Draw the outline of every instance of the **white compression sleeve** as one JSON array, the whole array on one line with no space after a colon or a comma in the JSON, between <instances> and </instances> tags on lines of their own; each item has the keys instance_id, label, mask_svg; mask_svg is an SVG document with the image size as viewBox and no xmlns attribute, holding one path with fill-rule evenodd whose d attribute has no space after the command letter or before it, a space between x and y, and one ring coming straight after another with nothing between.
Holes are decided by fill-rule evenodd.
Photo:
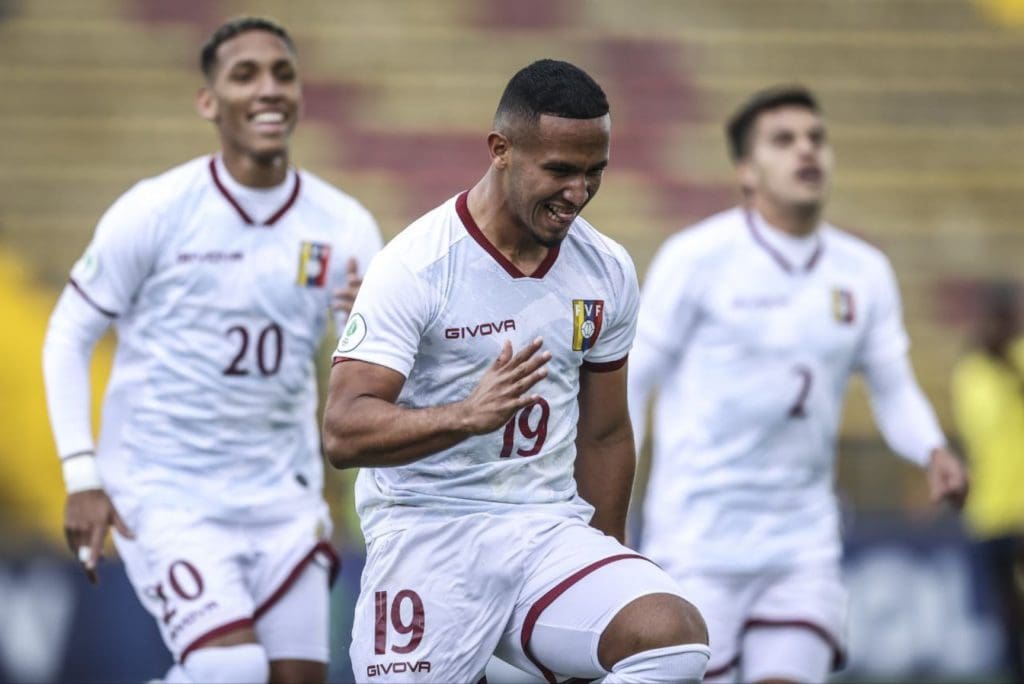
<instances>
[{"instance_id":1,"label":"white compression sleeve","mask_svg":"<svg viewBox=\"0 0 1024 684\"><path fill-rule=\"evenodd\" d=\"M875 421L890 448L904 458L920 465L926 465L932 450L946 443L933 409L917 383L907 355L902 355L891 360L864 368Z\"/></svg>"},{"instance_id":2,"label":"white compression sleeve","mask_svg":"<svg viewBox=\"0 0 1024 684\"><path fill-rule=\"evenodd\" d=\"M51 316L43 347L43 370L49 416L58 453L63 459L73 455L93 452L94 446L90 416L90 388L89 365L96 344L112 320L89 304L71 285L64 289Z\"/></svg>"}]
</instances>

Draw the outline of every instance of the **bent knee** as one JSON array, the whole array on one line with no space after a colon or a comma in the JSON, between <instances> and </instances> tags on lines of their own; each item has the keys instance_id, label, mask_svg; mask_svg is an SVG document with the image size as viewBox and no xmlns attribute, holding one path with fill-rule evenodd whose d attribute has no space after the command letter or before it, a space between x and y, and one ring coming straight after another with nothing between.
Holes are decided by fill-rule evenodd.
<instances>
[{"instance_id":1,"label":"bent knee","mask_svg":"<svg viewBox=\"0 0 1024 684\"><path fill-rule=\"evenodd\" d=\"M659 593L645 595L629 603L617 613L602 634L599 642L598 655L600 663L607 669L621 660L635 654L650 650L683 645L708 645L707 627L698 609L690 602L674 594Z\"/></svg>"}]
</instances>

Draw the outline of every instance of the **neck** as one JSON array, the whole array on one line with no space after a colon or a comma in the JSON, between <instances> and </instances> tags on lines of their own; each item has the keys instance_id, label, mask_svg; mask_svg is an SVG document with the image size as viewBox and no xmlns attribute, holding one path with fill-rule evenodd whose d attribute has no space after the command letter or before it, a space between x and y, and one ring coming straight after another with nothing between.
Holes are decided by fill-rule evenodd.
<instances>
[{"instance_id":1,"label":"neck","mask_svg":"<svg viewBox=\"0 0 1024 684\"><path fill-rule=\"evenodd\" d=\"M798 237L808 235L818 228L821 220L822 208L820 204L807 205L783 206L755 197L753 203L753 208L771 225L790 235Z\"/></svg>"},{"instance_id":2,"label":"neck","mask_svg":"<svg viewBox=\"0 0 1024 684\"><path fill-rule=\"evenodd\" d=\"M235 151L225 145L222 149L222 161L234 180L243 185L256 188L263 188L272 187L283 183L287 176L288 168L288 155L286 151L268 157L260 158Z\"/></svg>"},{"instance_id":3,"label":"neck","mask_svg":"<svg viewBox=\"0 0 1024 684\"><path fill-rule=\"evenodd\" d=\"M467 199L467 206L477 225L488 241L512 263L525 273L531 273L547 256L549 248L537 242L526 228L522 226L507 205L507 199L496 179L488 172L469 192Z\"/></svg>"}]
</instances>

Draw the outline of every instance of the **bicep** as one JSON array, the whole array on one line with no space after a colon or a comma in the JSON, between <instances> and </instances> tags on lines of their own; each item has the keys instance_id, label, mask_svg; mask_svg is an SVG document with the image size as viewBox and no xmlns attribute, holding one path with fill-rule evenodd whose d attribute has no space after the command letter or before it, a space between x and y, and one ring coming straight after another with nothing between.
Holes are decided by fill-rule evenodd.
<instances>
[{"instance_id":1,"label":"bicep","mask_svg":"<svg viewBox=\"0 0 1024 684\"><path fill-rule=\"evenodd\" d=\"M405 377L397 371L382 365L353 359L342 359L332 367L329 379L328 404L337 404L349 405L360 398L369 397L395 403L404 385Z\"/></svg>"},{"instance_id":2,"label":"bicep","mask_svg":"<svg viewBox=\"0 0 1024 684\"><path fill-rule=\"evenodd\" d=\"M603 372L581 369L579 401L580 416L578 429L580 438L592 441L600 441L611 438L624 431L632 438L627 402L626 381L628 363L617 369Z\"/></svg>"}]
</instances>

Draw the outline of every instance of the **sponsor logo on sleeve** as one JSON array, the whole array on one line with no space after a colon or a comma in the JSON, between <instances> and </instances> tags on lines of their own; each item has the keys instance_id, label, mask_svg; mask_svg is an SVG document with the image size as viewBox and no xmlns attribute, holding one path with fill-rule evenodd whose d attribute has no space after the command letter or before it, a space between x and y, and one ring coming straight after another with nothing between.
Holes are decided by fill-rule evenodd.
<instances>
[{"instance_id":1,"label":"sponsor logo on sleeve","mask_svg":"<svg viewBox=\"0 0 1024 684\"><path fill-rule=\"evenodd\" d=\"M574 299L572 303L573 309L573 329L572 350L577 351L586 351L593 347L599 336L603 321L604 300L592 300Z\"/></svg>"},{"instance_id":2,"label":"sponsor logo on sleeve","mask_svg":"<svg viewBox=\"0 0 1024 684\"><path fill-rule=\"evenodd\" d=\"M299 285L305 287L322 287L326 284L331 247L329 244L305 241L301 243L297 279Z\"/></svg>"},{"instance_id":3,"label":"sponsor logo on sleeve","mask_svg":"<svg viewBox=\"0 0 1024 684\"><path fill-rule=\"evenodd\" d=\"M852 292L846 289L840 288L833 288L832 293L832 312L836 321L843 324L852 324L855 320L855 304Z\"/></svg>"},{"instance_id":4,"label":"sponsor logo on sleeve","mask_svg":"<svg viewBox=\"0 0 1024 684\"><path fill-rule=\"evenodd\" d=\"M338 353L346 353L355 349L364 339L367 332L367 328L365 320L362 315L357 313L350 318L338 346Z\"/></svg>"}]
</instances>

